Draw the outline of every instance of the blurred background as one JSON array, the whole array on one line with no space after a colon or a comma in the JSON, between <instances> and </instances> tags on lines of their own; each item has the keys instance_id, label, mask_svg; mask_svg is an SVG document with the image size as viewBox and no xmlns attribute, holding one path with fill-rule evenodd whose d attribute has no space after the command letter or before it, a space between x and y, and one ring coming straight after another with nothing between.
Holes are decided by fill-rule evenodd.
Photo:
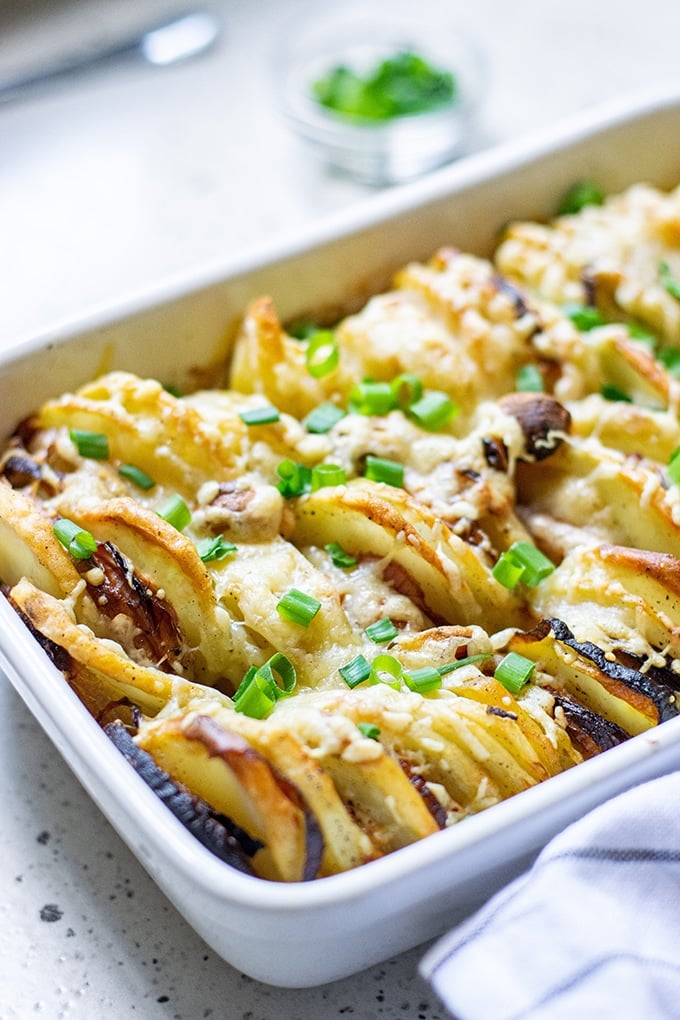
<instances>
[{"instance_id":1,"label":"blurred background","mask_svg":"<svg viewBox=\"0 0 680 1020\"><path fill-rule=\"evenodd\" d=\"M378 201L385 188L358 182L327 165L299 142L282 119L273 67L285 36L301 32L312 14L332 6L300 0L213 0L203 8L216 17L220 34L202 57L159 68L131 58L29 90L3 92L12 82L97 48L120 43L146 27L191 9L179 0L0 0L0 347L55 330L98 309L234 263L237 259L299 237L312 224L341 219L348 209ZM287 993L256 985L216 958L179 918L94 807L7 683L0 677L0 793L4 817L0 832L3 879L0 908L0 1017L22 1020L34 1015L71 1020L93 1016L249 1020L320 1020L350 1014L357 1020L442 1020L443 1012L416 975L421 949L324 989ZM586 108L680 83L677 53L680 7L674 0L518 0L511 4L501 0L420 0L409 5L423 21L444 17L472 35L481 50L486 78L464 150L473 152L539 132ZM392 14L395 2L374 0L379 17Z\"/></svg>"}]
</instances>

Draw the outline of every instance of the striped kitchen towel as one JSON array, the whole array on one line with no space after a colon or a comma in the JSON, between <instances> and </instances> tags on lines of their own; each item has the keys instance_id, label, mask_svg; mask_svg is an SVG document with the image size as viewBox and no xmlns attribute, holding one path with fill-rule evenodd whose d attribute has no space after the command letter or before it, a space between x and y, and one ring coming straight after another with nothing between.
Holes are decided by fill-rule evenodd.
<instances>
[{"instance_id":1,"label":"striped kitchen towel","mask_svg":"<svg viewBox=\"0 0 680 1020\"><path fill-rule=\"evenodd\" d=\"M674 773L638 786L606 803L566 829L545 848L529 871L494 897L480 911L444 937L427 954L420 967L455 1020L633 1020L667 1020L680 1017L680 773Z\"/></svg>"}]
</instances>

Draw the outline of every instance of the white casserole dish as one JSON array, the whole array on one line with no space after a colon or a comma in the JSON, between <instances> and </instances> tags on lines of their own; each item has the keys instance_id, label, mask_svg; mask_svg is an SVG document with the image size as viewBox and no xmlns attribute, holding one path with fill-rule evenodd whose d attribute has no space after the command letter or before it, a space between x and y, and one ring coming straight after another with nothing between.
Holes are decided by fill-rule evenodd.
<instances>
[{"instance_id":1,"label":"white casserole dish","mask_svg":"<svg viewBox=\"0 0 680 1020\"><path fill-rule=\"evenodd\" d=\"M518 872L556 831L601 801L635 783L680 766L680 717L447 830L356 870L303 885L279 885L244 876L218 861L183 829L123 760L7 605L0 599L0 664L41 725L112 824L184 917L217 953L250 976L280 986L310 986L343 977L438 934ZM43 400L78 385L104 369L121 368L177 383L192 377L197 366L219 364L228 350L230 329L250 298L269 292L283 320L317 309L352 307L387 282L393 269L412 258L428 257L441 243L484 254L493 246L498 228L509 218L548 216L562 191L578 177L595 178L610 192L642 179L666 187L680 181L680 93L649 98L585 116L546 136L475 156L422 182L385 195L317 231L245 265L214 268L178 286L75 327L21 344L0 361L0 432L8 436L17 422Z\"/></svg>"}]
</instances>

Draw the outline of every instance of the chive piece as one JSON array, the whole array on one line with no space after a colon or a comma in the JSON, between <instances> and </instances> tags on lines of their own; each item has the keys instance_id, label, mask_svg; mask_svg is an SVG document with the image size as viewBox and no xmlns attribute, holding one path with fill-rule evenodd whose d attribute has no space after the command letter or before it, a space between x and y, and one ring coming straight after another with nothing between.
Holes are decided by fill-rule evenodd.
<instances>
[{"instance_id":1,"label":"chive piece","mask_svg":"<svg viewBox=\"0 0 680 1020\"><path fill-rule=\"evenodd\" d=\"M519 541L512 544L508 552L523 568L521 579L523 583L531 587L535 587L544 579L554 572L555 567L551 560L546 556L531 542Z\"/></svg>"},{"instance_id":2,"label":"chive piece","mask_svg":"<svg viewBox=\"0 0 680 1020\"><path fill-rule=\"evenodd\" d=\"M667 262L661 261L658 265L658 270L661 283L666 292L677 300L680 300L680 281L674 277L670 268Z\"/></svg>"},{"instance_id":3,"label":"chive piece","mask_svg":"<svg viewBox=\"0 0 680 1020\"><path fill-rule=\"evenodd\" d=\"M290 659L282 653L278 652L273 654L270 658L257 672L267 677L275 685L274 693L278 699L292 693L297 681L296 670Z\"/></svg>"},{"instance_id":4,"label":"chive piece","mask_svg":"<svg viewBox=\"0 0 680 1020\"><path fill-rule=\"evenodd\" d=\"M392 655L383 653L376 656L371 664L370 678L371 686L379 683L383 683L395 690L400 690L403 673L403 668L400 662Z\"/></svg>"},{"instance_id":5,"label":"chive piece","mask_svg":"<svg viewBox=\"0 0 680 1020\"><path fill-rule=\"evenodd\" d=\"M321 607L321 602L315 598L292 587L279 601L276 607L279 614L283 619L307 628Z\"/></svg>"},{"instance_id":6,"label":"chive piece","mask_svg":"<svg viewBox=\"0 0 680 1020\"><path fill-rule=\"evenodd\" d=\"M225 542L223 534L213 538L208 537L197 542L197 549L200 559L204 562L209 562L217 560L222 560L237 551L237 547L234 543Z\"/></svg>"},{"instance_id":7,"label":"chive piece","mask_svg":"<svg viewBox=\"0 0 680 1020\"><path fill-rule=\"evenodd\" d=\"M674 484L680 484L680 447L677 447L671 455L668 465L667 472L669 480Z\"/></svg>"},{"instance_id":8,"label":"chive piece","mask_svg":"<svg viewBox=\"0 0 680 1020\"><path fill-rule=\"evenodd\" d=\"M397 636L398 631L391 619L385 617L371 624L365 628L365 633L370 639L379 644L383 644L392 640Z\"/></svg>"},{"instance_id":9,"label":"chive piece","mask_svg":"<svg viewBox=\"0 0 680 1020\"><path fill-rule=\"evenodd\" d=\"M381 731L377 725L367 722L358 722L357 727L363 735L363 736L374 740L378 740Z\"/></svg>"},{"instance_id":10,"label":"chive piece","mask_svg":"<svg viewBox=\"0 0 680 1020\"><path fill-rule=\"evenodd\" d=\"M675 378L680 378L680 351L676 348L666 346L659 349L656 354L657 360L663 365L667 372Z\"/></svg>"},{"instance_id":11,"label":"chive piece","mask_svg":"<svg viewBox=\"0 0 680 1020\"><path fill-rule=\"evenodd\" d=\"M257 670L250 670L242 682L233 699L234 710L252 718L261 719L267 717L273 709L276 699L271 690L271 686L266 677L262 676Z\"/></svg>"},{"instance_id":12,"label":"chive piece","mask_svg":"<svg viewBox=\"0 0 680 1020\"><path fill-rule=\"evenodd\" d=\"M311 469L303 465L298 464L290 459L284 459L277 467L277 473L280 480L277 487L285 498L292 498L310 491L311 485Z\"/></svg>"},{"instance_id":13,"label":"chive piece","mask_svg":"<svg viewBox=\"0 0 680 1020\"><path fill-rule=\"evenodd\" d=\"M566 305L564 311L567 316L578 329L583 332L587 332L593 329L606 324L606 321L597 309L589 306L577 305Z\"/></svg>"},{"instance_id":14,"label":"chive piece","mask_svg":"<svg viewBox=\"0 0 680 1020\"><path fill-rule=\"evenodd\" d=\"M76 559L89 559L97 549L97 543L92 534L79 526L74 522L65 518L61 518L53 523L53 529L55 536L63 547Z\"/></svg>"},{"instance_id":15,"label":"chive piece","mask_svg":"<svg viewBox=\"0 0 680 1020\"><path fill-rule=\"evenodd\" d=\"M149 490L157 484L154 479L141 469L134 465L130 464L124 464L119 467L118 472L120 476L133 483L143 490Z\"/></svg>"},{"instance_id":16,"label":"chive piece","mask_svg":"<svg viewBox=\"0 0 680 1020\"><path fill-rule=\"evenodd\" d=\"M323 434L328 432L339 421L346 416L346 411L329 402L320 405L313 409L304 419L303 423L308 432L318 434Z\"/></svg>"},{"instance_id":17,"label":"chive piece","mask_svg":"<svg viewBox=\"0 0 680 1020\"><path fill-rule=\"evenodd\" d=\"M368 479L378 482L382 482L391 486L403 488L404 484L404 466L397 462L367 454L364 476Z\"/></svg>"},{"instance_id":18,"label":"chive piece","mask_svg":"<svg viewBox=\"0 0 680 1020\"><path fill-rule=\"evenodd\" d=\"M249 426L265 425L274 423L280 421L280 413L278 409L271 405L266 405L261 407L250 409L239 413L239 417L243 423Z\"/></svg>"},{"instance_id":19,"label":"chive piece","mask_svg":"<svg viewBox=\"0 0 680 1020\"><path fill-rule=\"evenodd\" d=\"M517 562L508 551L504 551L500 556L492 570L492 575L495 580L503 586L510 590L514 589L521 579L523 572L523 568L522 564Z\"/></svg>"},{"instance_id":20,"label":"chive piece","mask_svg":"<svg viewBox=\"0 0 680 1020\"><path fill-rule=\"evenodd\" d=\"M173 396L178 399L183 396L182 391L175 384L167 383L163 385L163 389L169 394Z\"/></svg>"},{"instance_id":21,"label":"chive piece","mask_svg":"<svg viewBox=\"0 0 680 1020\"><path fill-rule=\"evenodd\" d=\"M342 485L347 481L345 470L341 466L327 463L323 463L313 467L311 473L311 491L315 491L323 487Z\"/></svg>"},{"instance_id":22,"label":"chive piece","mask_svg":"<svg viewBox=\"0 0 680 1020\"><path fill-rule=\"evenodd\" d=\"M474 655L468 656L443 665L437 668L440 675L443 676L448 674L462 667L491 657L491 653L479 653Z\"/></svg>"},{"instance_id":23,"label":"chive piece","mask_svg":"<svg viewBox=\"0 0 680 1020\"><path fill-rule=\"evenodd\" d=\"M409 689L417 693L423 694L428 693L441 688L442 684L441 676L439 672L435 667L427 666L410 671L404 671L403 676L404 681Z\"/></svg>"},{"instance_id":24,"label":"chive piece","mask_svg":"<svg viewBox=\"0 0 680 1020\"><path fill-rule=\"evenodd\" d=\"M628 323L627 326L630 337L643 343L653 351L656 349L658 341L656 336L645 327L637 323Z\"/></svg>"},{"instance_id":25,"label":"chive piece","mask_svg":"<svg viewBox=\"0 0 680 1020\"><path fill-rule=\"evenodd\" d=\"M353 660L343 666L339 667L338 671L349 688L353 689L368 679L371 674L371 666L362 654L358 654Z\"/></svg>"},{"instance_id":26,"label":"chive piece","mask_svg":"<svg viewBox=\"0 0 680 1020\"><path fill-rule=\"evenodd\" d=\"M368 379L361 383L354 386L349 394L348 400L350 408L355 412L367 416L383 416L396 407L396 400L390 382L375 382Z\"/></svg>"},{"instance_id":27,"label":"chive piece","mask_svg":"<svg viewBox=\"0 0 680 1020\"><path fill-rule=\"evenodd\" d=\"M335 541L324 546L325 550L330 555L333 565L343 569L347 569L357 564L357 559L353 556L345 551L340 544Z\"/></svg>"},{"instance_id":28,"label":"chive piece","mask_svg":"<svg viewBox=\"0 0 680 1020\"><path fill-rule=\"evenodd\" d=\"M390 385L396 406L406 411L410 406L420 400L423 394L423 386L418 376L411 373L402 373L391 381Z\"/></svg>"},{"instance_id":29,"label":"chive piece","mask_svg":"<svg viewBox=\"0 0 680 1020\"><path fill-rule=\"evenodd\" d=\"M536 663L529 659L515 652L510 652L504 657L495 670L494 676L511 694L517 694L529 681L536 667Z\"/></svg>"},{"instance_id":30,"label":"chive piece","mask_svg":"<svg viewBox=\"0 0 680 1020\"><path fill-rule=\"evenodd\" d=\"M318 325L311 320L303 319L299 319L287 326L287 332L290 337L299 340L307 340L312 336L319 331Z\"/></svg>"},{"instance_id":31,"label":"chive piece","mask_svg":"<svg viewBox=\"0 0 680 1020\"><path fill-rule=\"evenodd\" d=\"M106 435L85 430L72 428L69 432L71 440L75 444L79 454L84 458L100 460L108 459L109 455L109 446L108 439Z\"/></svg>"},{"instance_id":32,"label":"chive piece","mask_svg":"<svg viewBox=\"0 0 680 1020\"><path fill-rule=\"evenodd\" d=\"M600 392L602 397L607 400L631 403L633 402L631 397L614 385L604 384L601 388Z\"/></svg>"},{"instance_id":33,"label":"chive piece","mask_svg":"<svg viewBox=\"0 0 680 1020\"><path fill-rule=\"evenodd\" d=\"M587 206L592 205L598 206L603 204L605 195L601 187L593 181L583 179L575 182L562 197L558 206L557 215L572 215L577 213Z\"/></svg>"},{"instance_id":34,"label":"chive piece","mask_svg":"<svg viewBox=\"0 0 680 1020\"><path fill-rule=\"evenodd\" d=\"M430 431L434 431L443 427L451 421L459 412L459 407L448 395L442 392L433 390L427 392L417 401L410 405L407 413L422 427Z\"/></svg>"},{"instance_id":35,"label":"chive piece","mask_svg":"<svg viewBox=\"0 0 680 1020\"><path fill-rule=\"evenodd\" d=\"M159 516L179 531L183 531L191 521L191 513L185 501L176 493L167 498L157 511L158 516Z\"/></svg>"},{"instance_id":36,"label":"chive piece","mask_svg":"<svg viewBox=\"0 0 680 1020\"><path fill-rule=\"evenodd\" d=\"M544 392L544 381L539 367L533 363L529 363L522 366L517 372L515 385L518 392Z\"/></svg>"},{"instance_id":37,"label":"chive piece","mask_svg":"<svg viewBox=\"0 0 680 1020\"><path fill-rule=\"evenodd\" d=\"M333 332L329 330L322 330L314 333L308 340L305 356L307 371L315 378L321 378L331 373L338 366L340 353L336 338Z\"/></svg>"}]
</instances>

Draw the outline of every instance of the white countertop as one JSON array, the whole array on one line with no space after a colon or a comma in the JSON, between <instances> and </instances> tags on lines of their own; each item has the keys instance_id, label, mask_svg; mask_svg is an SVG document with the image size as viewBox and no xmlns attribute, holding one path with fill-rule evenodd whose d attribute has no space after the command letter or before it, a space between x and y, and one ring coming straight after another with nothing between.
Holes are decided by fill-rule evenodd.
<instances>
[{"instance_id":1,"label":"white countertop","mask_svg":"<svg viewBox=\"0 0 680 1020\"><path fill-rule=\"evenodd\" d=\"M205 265L216 266L247 249L260 249L319 217L337 215L351 204L373 200L373 191L325 171L288 135L276 112L268 71L269 54L280 27L301 5L270 0L212 3L224 21L220 44L202 59L170 69L116 68L0 106L0 339L3 347L160 285ZM348 979L317 989L293 991L261 986L221 961L178 916L88 798L7 682L0 676L0 785L4 819L0 828L0 1019L122 1017L233 1020L443 1020L444 1012L416 974L422 948ZM678 83L677 52L680 8L673 0L565 2L478 0L461 8L461 21L478 36L488 59L489 87L475 146L487 145L546 126L582 108L656 85ZM88 5L13 2L0 6L0 77L58 52L69 38L112 34L114 26L173 9L172 0L89 0Z\"/></svg>"}]
</instances>

